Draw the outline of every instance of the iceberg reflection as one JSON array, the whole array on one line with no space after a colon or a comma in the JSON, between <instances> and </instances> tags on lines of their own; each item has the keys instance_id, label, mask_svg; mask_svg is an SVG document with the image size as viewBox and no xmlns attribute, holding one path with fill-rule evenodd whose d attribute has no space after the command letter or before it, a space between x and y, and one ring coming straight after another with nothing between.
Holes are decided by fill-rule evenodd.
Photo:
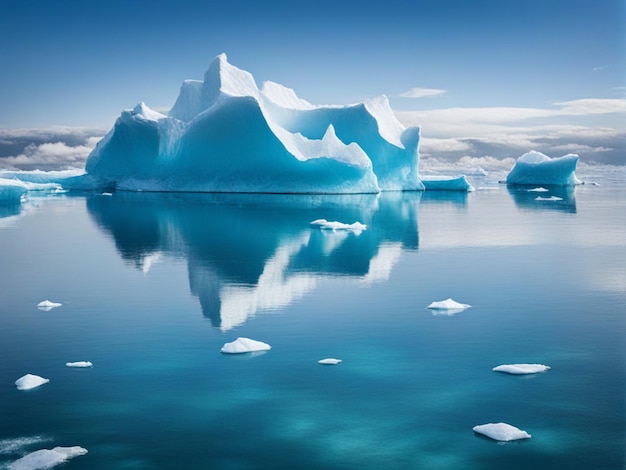
<instances>
[{"instance_id":1,"label":"iceberg reflection","mask_svg":"<svg viewBox=\"0 0 626 470\"><path fill-rule=\"evenodd\" d=\"M560 186L536 185L534 186L507 186L507 190L513 199L514 203L521 209L529 209L535 211L555 211L571 213L576 213L575 187L571 186Z\"/></svg>"},{"instance_id":2,"label":"iceberg reflection","mask_svg":"<svg viewBox=\"0 0 626 470\"><path fill-rule=\"evenodd\" d=\"M320 277L349 276L368 283L385 281L404 250L417 250L419 243L417 213L421 192L405 192L359 195L303 195L136 193L117 192L113 197L92 196L87 199L87 207L91 216L101 229L110 234L122 258L147 273L153 260L168 256L187 259L190 292L199 299L203 314L216 327L226 330L241 324L258 311L284 308L314 290ZM321 230L310 225L311 221L322 218L347 222L359 221L368 227L361 232Z\"/></svg>"}]
</instances>

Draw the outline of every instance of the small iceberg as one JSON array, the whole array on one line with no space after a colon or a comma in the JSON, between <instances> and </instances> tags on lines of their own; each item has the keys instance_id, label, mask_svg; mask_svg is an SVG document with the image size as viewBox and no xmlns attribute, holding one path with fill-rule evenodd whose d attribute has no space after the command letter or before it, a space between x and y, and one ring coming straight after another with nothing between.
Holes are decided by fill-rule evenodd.
<instances>
[{"instance_id":1,"label":"small iceberg","mask_svg":"<svg viewBox=\"0 0 626 470\"><path fill-rule=\"evenodd\" d=\"M522 374L532 374L544 372L550 369L550 367L542 364L506 364L504 365L500 365L492 369L493 371L519 375Z\"/></svg>"},{"instance_id":2,"label":"small iceberg","mask_svg":"<svg viewBox=\"0 0 626 470\"><path fill-rule=\"evenodd\" d=\"M531 438L531 435L525 431L519 429L509 424L500 422L501 423L491 423L475 426L473 429L474 432L481 434L498 441L508 441Z\"/></svg>"},{"instance_id":3,"label":"small iceberg","mask_svg":"<svg viewBox=\"0 0 626 470\"><path fill-rule=\"evenodd\" d=\"M342 360L341 359L331 358L324 358L326 359L319 360L318 363L324 365L336 365L342 362Z\"/></svg>"},{"instance_id":4,"label":"small iceberg","mask_svg":"<svg viewBox=\"0 0 626 470\"><path fill-rule=\"evenodd\" d=\"M538 188L529 189L526 191L531 192L547 192L550 190L542 187L538 187Z\"/></svg>"},{"instance_id":5,"label":"small iceberg","mask_svg":"<svg viewBox=\"0 0 626 470\"><path fill-rule=\"evenodd\" d=\"M351 224L344 223L336 221L328 221L325 219L318 219L311 222L310 223L311 226L316 226L324 230L329 230L336 231L340 230L351 231L358 234L364 231L368 226L357 221Z\"/></svg>"},{"instance_id":6,"label":"small iceberg","mask_svg":"<svg viewBox=\"0 0 626 470\"><path fill-rule=\"evenodd\" d=\"M87 454L87 450L79 446L73 446L71 447L56 447L52 449L41 449L28 454L21 458L11 463L7 466L8 470L39 470L50 469L75 457Z\"/></svg>"},{"instance_id":7,"label":"small iceberg","mask_svg":"<svg viewBox=\"0 0 626 470\"><path fill-rule=\"evenodd\" d=\"M42 310L48 311L54 308L62 306L62 303L53 302L49 300L40 301L37 305L38 308Z\"/></svg>"},{"instance_id":8,"label":"small iceberg","mask_svg":"<svg viewBox=\"0 0 626 470\"><path fill-rule=\"evenodd\" d=\"M249 339L250 338L239 337L234 341L229 343L225 343L221 349L221 353L232 354L238 354L251 352L266 351L271 349L271 346L268 344L260 341Z\"/></svg>"},{"instance_id":9,"label":"small iceberg","mask_svg":"<svg viewBox=\"0 0 626 470\"><path fill-rule=\"evenodd\" d=\"M66 367L75 368L88 368L93 367L93 366L92 362L88 361L79 361L75 362L69 362L65 363Z\"/></svg>"},{"instance_id":10,"label":"small iceberg","mask_svg":"<svg viewBox=\"0 0 626 470\"><path fill-rule=\"evenodd\" d=\"M465 175L462 175L453 177L437 176L422 177L421 180L426 190L455 191L461 191L470 192L474 191L474 187L467 180Z\"/></svg>"},{"instance_id":11,"label":"small iceberg","mask_svg":"<svg viewBox=\"0 0 626 470\"><path fill-rule=\"evenodd\" d=\"M539 196L534 199L537 201L561 201L564 199L556 196L544 197Z\"/></svg>"},{"instance_id":12,"label":"small iceberg","mask_svg":"<svg viewBox=\"0 0 626 470\"><path fill-rule=\"evenodd\" d=\"M471 307L471 305L459 303L450 298L442 301L435 301L430 304L427 308L437 310L463 310Z\"/></svg>"},{"instance_id":13,"label":"small iceberg","mask_svg":"<svg viewBox=\"0 0 626 470\"><path fill-rule=\"evenodd\" d=\"M559 158L551 158L537 151L531 151L518 158L506 178L506 183L510 185L542 185L565 186L573 186L580 183L574 173L580 156L573 154L569 154Z\"/></svg>"},{"instance_id":14,"label":"small iceberg","mask_svg":"<svg viewBox=\"0 0 626 470\"><path fill-rule=\"evenodd\" d=\"M16 380L15 384L18 390L27 390L36 388L51 381L50 380L36 375L31 374L27 374Z\"/></svg>"}]
</instances>

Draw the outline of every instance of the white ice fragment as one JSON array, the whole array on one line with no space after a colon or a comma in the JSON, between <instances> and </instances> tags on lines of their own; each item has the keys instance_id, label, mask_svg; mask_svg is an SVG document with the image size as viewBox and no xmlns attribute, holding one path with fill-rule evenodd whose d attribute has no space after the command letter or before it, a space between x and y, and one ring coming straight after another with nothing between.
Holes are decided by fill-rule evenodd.
<instances>
[{"instance_id":1,"label":"white ice fragment","mask_svg":"<svg viewBox=\"0 0 626 470\"><path fill-rule=\"evenodd\" d=\"M324 358L326 359L319 360L318 363L324 365L336 365L342 362L342 360L341 359L331 358Z\"/></svg>"},{"instance_id":2,"label":"white ice fragment","mask_svg":"<svg viewBox=\"0 0 626 470\"><path fill-rule=\"evenodd\" d=\"M271 350L271 346L268 344L260 341L249 339L250 338L239 337L234 341L229 343L225 343L221 350L222 353L233 354L237 354L250 352L263 351Z\"/></svg>"},{"instance_id":3,"label":"white ice fragment","mask_svg":"<svg viewBox=\"0 0 626 470\"><path fill-rule=\"evenodd\" d=\"M542 187L537 187L539 188L528 189L528 192L547 192L550 190Z\"/></svg>"},{"instance_id":4,"label":"white ice fragment","mask_svg":"<svg viewBox=\"0 0 626 470\"><path fill-rule=\"evenodd\" d=\"M505 364L493 368L492 370L498 372L502 372L512 374L531 374L538 373L546 371L550 369L550 367L542 364Z\"/></svg>"},{"instance_id":5,"label":"white ice fragment","mask_svg":"<svg viewBox=\"0 0 626 470\"><path fill-rule=\"evenodd\" d=\"M70 447L56 447L52 449L41 449L28 454L21 458L11 463L6 467L10 470L40 470L49 469L65 462L74 457L88 454L87 450L79 446L74 446Z\"/></svg>"},{"instance_id":6,"label":"white ice fragment","mask_svg":"<svg viewBox=\"0 0 626 470\"><path fill-rule=\"evenodd\" d=\"M559 201L563 200L563 198L555 196L545 197L543 197L539 196L534 199L537 201Z\"/></svg>"},{"instance_id":7,"label":"white ice fragment","mask_svg":"<svg viewBox=\"0 0 626 470\"><path fill-rule=\"evenodd\" d=\"M507 441L531 438L530 434L513 426L506 423L501 422L499 423L491 423L474 426L473 431L477 433L482 434L492 439L499 441Z\"/></svg>"},{"instance_id":8,"label":"white ice fragment","mask_svg":"<svg viewBox=\"0 0 626 470\"><path fill-rule=\"evenodd\" d=\"M15 384L18 390L27 390L35 388L40 386L49 382L51 380L35 375L31 374L27 374L16 380Z\"/></svg>"},{"instance_id":9,"label":"white ice fragment","mask_svg":"<svg viewBox=\"0 0 626 470\"><path fill-rule=\"evenodd\" d=\"M44 300L37 304L38 308L43 310L48 311L54 308L62 306L62 303L53 302L49 300Z\"/></svg>"},{"instance_id":10,"label":"white ice fragment","mask_svg":"<svg viewBox=\"0 0 626 470\"><path fill-rule=\"evenodd\" d=\"M319 229L336 231L339 230L343 230L355 232L357 234L361 233L364 230L366 230L367 226L357 221L351 224L344 223L336 221L328 221L325 219L316 219L309 224L321 228Z\"/></svg>"},{"instance_id":11,"label":"white ice fragment","mask_svg":"<svg viewBox=\"0 0 626 470\"><path fill-rule=\"evenodd\" d=\"M471 305L459 303L450 298L442 301L434 301L426 308L431 309L443 310L458 309L465 309L471 307Z\"/></svg>"},{"instance_id":12,"label":"white ice fragment","mask_svg":"<svg viewBox=\"0 0 626 470\"><path fill-rule=\"evenodd\" d=\"M86 368L93 367L93 366L92 362L88 361L77 361L75 362L68 362L67 361L66 366L72 368Z\"/></svg>"}]
</instances>

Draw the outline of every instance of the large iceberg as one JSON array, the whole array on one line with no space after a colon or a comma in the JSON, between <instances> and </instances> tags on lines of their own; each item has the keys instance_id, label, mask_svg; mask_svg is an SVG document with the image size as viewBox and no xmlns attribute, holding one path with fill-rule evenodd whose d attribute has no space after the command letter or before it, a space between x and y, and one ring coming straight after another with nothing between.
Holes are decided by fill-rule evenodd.
<instances>
[{"instance_id":1,"label":"large iceberg","mask_svg":"<svg viewBox=\"0 0 626 470\"><path fill-rule=\"evenodd\" d=\"M559 158L551 158L537 151L530 151L517 159L513 167L507 176L506 183L512 185L542 185L565 186L572 186L580 183L574 173L579 159L578 155L573 154L569 154Z\"/></svg>"},{"instance_id":2,"label":"large iceberg","mask_svg":"<svg viewBox=\"0 0 626 470\"><path fill-rule=\"evenodd\" d=\"M418 176L418 147L420 132L418 127L405 128L394 115L385 95L363 103L341 106L316 106L298 98L293 90L272 82L265 82L260 89L251 74L230 64L222 53L212 61L202 81L188 80L183 83L178 98L168 115L159 114L142 102L131 110L124 110L112 129L98 144L89 156L85 166L86 173L66 186L114 188L125 190L271 193L373 193L392 190L422 190L423 186Z\"/></svg>"}]
</instances>

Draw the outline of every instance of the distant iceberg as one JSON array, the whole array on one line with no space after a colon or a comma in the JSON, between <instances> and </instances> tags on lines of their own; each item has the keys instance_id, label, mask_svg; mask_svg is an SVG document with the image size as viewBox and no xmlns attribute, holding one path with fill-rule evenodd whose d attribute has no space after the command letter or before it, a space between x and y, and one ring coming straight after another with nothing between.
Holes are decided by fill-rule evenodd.
<instances>
[{"instance_id":1,"label":"distant iceberg","mask_svg":"<svg viewBox=\"0 0 626 470\"><path fill-rule=\"evenodd\" d=\"M53 302L49 300L40 301L37 305L38 308L42 310L48 311L54 308L56 308L62 306L62 303Z\"/></svg>"},{"instance_id":2,"label":"distant iceberg","mask_svg":"<svg viewBox=\"0 0 626 470\"><path fill-rule=\"evenodd\" d=\"M189 79L183 83L177 100L168 115L160 114L141 102L134 109L124 110L112 129L98 144L87 159L84 175L70 182L72 187L116 188L126 190L265 193L374 193L393 190L423 190L418 175L418 148L420 128L405 128L396 118L385 95L362 103L340 106L316 106L298 98L293 90L272 82L265 82L260 89L251 74L230 64L222 53L210 65L202 81Z\"/></svg>"},{"instance_id":3,"label":"distant iceberg","mask_svg":"<svg viewBox=\"0 0 626 470\"><path fill-rule=\"evenodd\" d=\"M493 368L492 370L498 372L502 372L515 375L530 374L538 373L546 371L550 369L550 367L542 364L505 364Z\"/></svg>"},{"instance_id":4,"label":"distant iceberg","mask_svg":"<svg viewBox=\"0 0 626 470\"><path fill-rule=\"evenodd\" d=\"M435 301L428 305L427 309L444 310L461 310L466 309L471 307L471 305L459 303L449 297L448 299L441 301Z\"/></svg>"},{"instance_id":5,"label":"distant iceberg","mask_svg":"<svg viewBox=\"0 0 626 470\"><path fill-rule=\"evenodd\" d=\"M65 364L67 367L74 368L88 368L93 367L93 366L92 362L88 361L78 361L74 362L68 362Z\"/></svg>"},{"instance_id":6,"label":"distant iceberg","mask_svg":"<svg viewBox=\"0 0 626 470\"><path fill-rule=\"evenodd\" d=\"M229 343L225 343L221 350L222 353L231 354L238 354L251 352L266 351L271 349L271 346L268 344L260 341L249 339L250 338L239 337L234 341Z\"/></svg>"},{"instance_id":7,"label":"distant iceberg","mask_svg":"<svg viewBox=\"0 0 626 470\"><path fill-rule=\"evenodd\" d=\"M516 427L509 424L500 422L501 423L491 423L475 426L473 429L474 432L481 434L498 441L508 441L531 438L531 435L525 431L521 430Z\"/></svg>"},{"instance_id":8,"label":"distant iceberg","mask_svg":"<svg viewBox=\"0 0 626 470\"><path fill-rule=\"evenodd\" d=\"M37 375L30 374L26 374L14 382L18 390L27 390L31 389L36 388L42 385L50 382L50 380Z\"/></svg>"},{"instance_id":9,"label":"distant iceberg","mask_svg":"<svg viewBox=\"0 0 626 470\"><path fill-rule=\"evenodd\" d=\"M318 219L311 222L310 225L319 227L321 229L336 231L339 230L351 231L356 233L360 233L365 230L367 226L357 221L351 224L344 223L336 221L328 221L325 219Z\"/></svg>"},{"instance_id":10,"label":"distant iceberg","mask_svg":"<svg viewBox=\"0 0 626 470\"><path fill-rule=\"evenodd\" d=\"M87 450L79 446L73 446L71 447L56 447L52 449L41 449L28 454L21 458L9 464L6 468L9 470L39 470L50 469L75 457L87 454Z\"/></svg>"},{"instance_id":11,"label":"distant iceberg","mask_svg":"<svg viewBox=\"0 0 626 470\"><path fill-rule=\"evenodd\" d=\"M424 186L427 191L437 190L454 191L461 191L470 192L474 191L474 187L469 183L465 175L461 175L453 177L436 176L422 177L421 180Z\"/></svg>"},{"instance_id":12,"label":"distant iceberg","mask_svg":"<svg viewBox=\"0 0 626 470\"><path fill-rule=\"evenodd\" d=\"M324 365L336 365L342 362L342 360L341 359L331 358L324 358L326 359L319 360L318 363Z\"/></svg>"},{"instance_id":13,"label":"distant iceberg","mask_svg":"<svg viewBox=\"0 0 626 470\"><path fill-rule=\"evenodd\" d=\"M543 197L539 196L534 199L537 201L561 201L564 199L562 198L557 196Z\"/></svg>"},{"instance_id":14,"label":"distant iceberg","mask_svg":"<svg viewBox=\"0 0 626 470\"><path fill-rule=\"evenodd\" d=\"M572 186L580 183L575 174L576 167L579 159L578 155L573 154L569 154L562 157L553 159L537 151L531 151L518 158L513 167L507 176L506 183L510 185L541 185L564 186Z\"/></svg>"}]
</instances>

